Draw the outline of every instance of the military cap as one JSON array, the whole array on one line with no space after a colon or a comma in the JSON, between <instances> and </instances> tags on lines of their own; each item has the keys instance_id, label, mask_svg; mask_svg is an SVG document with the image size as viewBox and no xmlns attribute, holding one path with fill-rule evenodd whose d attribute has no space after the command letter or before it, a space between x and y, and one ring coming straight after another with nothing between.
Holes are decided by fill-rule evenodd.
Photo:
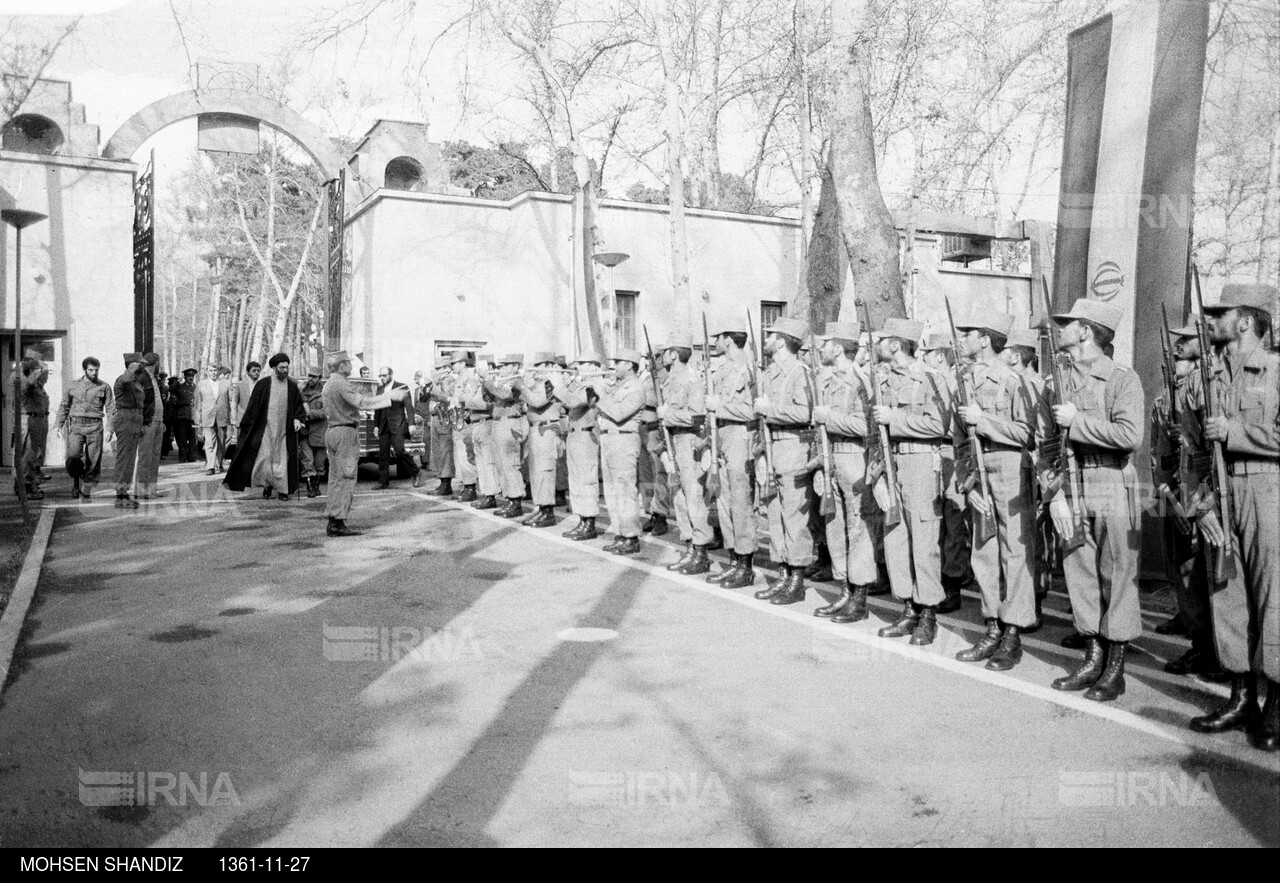
<instances>
[{"instance_id":1,"label":"military cap","mask_svg":"<svg viewBox=\"0 0 1280 883\"><path fill-rule=\"evenodd\" d=\"M1205 313L1223 312L1235 307L1252 307L1271 314L1274 308L1277 291L1276 286L1265 284L1248 284L1233 283L1224 285L1218 303L1214 305L1204 305Z\"/></svg>"},{"instance_id":2,"label":"military cap","mask_svg":"<svg viewBox=\"0 0 1280 883\"><path fill-rule=\"evenodd\" d=\"M332 369L336 369L338 365L344 362L350 362L351 358L346 351L339 350L337 351L331 351L326 354L326 364Z\"/></svg>"},{"instance_id":3,"label":"military cap","mask_svg":"<svg viewBox=\"0 0 1280 883\"><path fill-rule=\"evenodd\" d=\"M726 317L719 317L713 322L708 323L709 336L714 338L724 334L738 333L747 335L748 331L746 320L744 316L735 317L731 315Z\"/></svg>"},{"instance_id":4,"label":"military cap","mask_svg":"<svg viewBox=\"0 0 1280 883\"><path fill-rule=\"evenodd\" d=\"M476 361L479 362L492 363L494 359L493 355L488 353L481 353L476 355Z\"/></svg>"},{"instance_id":5,"label":"military cap","mask_svg":"<svg viewBox=\"0 0 1280 883\"><path fill-rule=\"evenodd\" d=\"M524 355L520 353L513 353L503 356L498 362L498 364L503 365L513 364L522 365L524 364Z\"/></svg>"},{"instance_id":6,"label":"military cap","mask_svg":"<svg viewBox=\"0 0 1280 883\"><path fill-rule=\"evenodd\" d=\"M638 368L646 361L644 356L638 351L634 349L619 349L612 358L612 361L630 361Z\"/></svg>"},{"instance_id":7,"label":"military cap","mask_svg":"<svg viewBox=\"0 0 1280 883\"><path fill-rule=\"evenodd\" d=\"M603 359L599 354L587 351L579 354L573 361L575 364L588 363L603 364Z\"/></svg>"},{"instance_id":8,"label":"military cap","mask_svg":"<svg viewBox=\"0 0 1280 883\"><path fill-rule=\"evenodd\" d=\"M845 348L856 348L858 344L859 325L855 322L828 322L825 327L824 333L815 335L817 342L835 341Z\"/></svg>"},{"instance_id":9,"label":"military cap","mask_svg":"<svg viewBox=\"0 0 1280 883\"><path fill-rule=\"evenodd\" d=\"M919 347L923 351L933 351L952 348L954 344L953 339L950 334L939 332L932 332L925 335L921 341Z\"/></svg>"},{"instance_id":10,"label":"military cap","mask_svg":"<svg viewBox=\"0 0 1280 883\"><path fill-rule=\"evenodd\" d=\"M308 377L320 377L322 373L321 367L317 364L308 367L307 374Z\"/></svg>"},{"instance_id":11,"label":"military cap","mask_svg":"<svg viewBox=\"0 0 1280 883\"><path fill-rule=\"evenodd\" d=\"M463 351L459 350L448 354L444 359L446 365L451 365L460 362L467 362L467 354Z\"/></svg>"},{"instance_id":12,"label":"military cap","mask_svg":"<svg viewBox=\"0 0 1280 883\"><path fill-rule=\"evenodd\" d=\"M675 332L661 345L660 349L664 351L668 349L677 348L693 349L693 344L691 338L687 333L679 332Z\"/></svg>"},{"instance_id":13,"label":"military cap","mask_svg":"<svg viewBox=\"0 0 1280 883\"><path fill-rule=\"evenodd\" d=\"M1040 338L1040 333L1038 329L1026 328L1013 328L1010 332L1007 339L1007 346L1017 346L1035 349L1039 348Z\"/></svg>"},{"instance_id":14,"label":"military cap","mask_svg":"<svg viewBox=\"0 0 1280 883\"><path fill-rule=\"evenodd\" d=\"M1061 324L1066 324L1073 320L1080 319L1095 323L1115 333L1123 315L1123 310L1117 306L1086 298L1078 298L1069 312L1061 314L1054 314L1053 319Z\"/></svg>"},{"instance_id":15,"label":"military cap","mask_svg":"<svg viewBox=\"0 0 1280 883\"><path fill-rule=\"evenodd\" d=\"M1006 313L995 310L975 310L967 316L959 318L954 325L959 330L968 330L973 329L991 332L1007 338L1013 326L1013 318Z\"/></svg>"},{"instance_id":16,"label":"military cap","mask_svg":"<svg viewBox=\"0 0 1280 883\"><path fill-rule=\"evenodd\" d=\"M886 318L880 330L873 333L877 339L890 338L898 338L914 343L920 340L924 327L922 323L902 318Z\"/></svg>"},{"instance_id":17,"label":"military cap","mask_svg":"<svg viewBox=\"0 0 1280 883\"><path fill-rule=\"evenodd\" d=\"M541 351L532 353L530 360L530 364L537 365L547 363L556 363L556 355L552 352Z\"/></svg>"},{"instance_id":18,"label":"military cap","mask_svg":"<svg viewBox=\"0 0 1280 883\"><path fill-rule=\"evenodd\" d=\"M434 368L438 370L439 369L449 367L453 360L453 356L445 355L436 359L434 363ZM465 353L460 360L465 361Z\"/></svg>"},{"instance_id":19,"label":"military cap","mask_svg":"<svg viewBox=\"0 0 1280 883\"><path fill-rule=\"evenodd\" d=\"M779 318L771 325L763 330L767 333L774 333L788 336L798 340L803 340L807 333L806 323L798 319L786 318Z\"/></svg>"}]
</instances>

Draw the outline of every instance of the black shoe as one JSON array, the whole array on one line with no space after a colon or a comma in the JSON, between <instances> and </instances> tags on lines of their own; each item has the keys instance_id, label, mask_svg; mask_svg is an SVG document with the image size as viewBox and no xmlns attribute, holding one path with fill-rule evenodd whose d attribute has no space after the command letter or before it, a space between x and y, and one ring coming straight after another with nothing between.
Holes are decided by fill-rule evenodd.
<instances>
[{"instance_id":1,"label":"black shoe","mask_svg":"<svg viewBox=\"0 0 1280 883\"><path fill-rule=\"evenodd\" d=\"M713 536L711 541L706 547L708 551L713 551L722 550L724 547L723 535L719 528L715 528L713 531Z\"/></svg>"},{"instance_id":2,"label":"black shoe","mask_svg":"<svg viewBox=\"0 0 1280 883\"><path fill-rule=\"evenodd\" d=\"M534 516L524 521L527 526L535 528L541 528L555 525L557 522L552 506L541 506Z\"/></svg>"},{"instance_id":3,"label":"black shoe","mask_svg":"<svg viewBox=\"0 0 1280 883\"><path fill-rule=\"evenodd\" d=\"M1208 714L1192 718L1189 722L1190 729L1203 733L1219 733L1237 729L1252 731L1256 726L1261 716L1257 701L1256 676L1252 673L1232 674L1230 696L1222 705Z\"/></svg>"},{"instance_id":4,"label":"black shoe","mask_svg":"<svg viewBox=\"0 0 1280 883\"><path fill-rule=\"evenodd\" d=\"M641 528L642 532L647 533L651 532L656 524L658 516L651 513L649 517L642 525Z\"/></svg>"},{"instance_id":5,"label":"black shoe","mask_svg":"<svg viewBox=\"0 0 1280 883\"><path fill-rule=\"evenodd\" d=\"M791 574L789 579L778 592L774 593L768 600L771 605L783 606L798 603L804 600L806 596L806 590L804 572L804 568L797 566L791 568Z\"/></svg>"},{"instance_id":6,"label":"black shoe","mask_svg":"<svg viewBox=\"0 0 1280 883\"><path fill-rule=\"evenodd\" d=\"M710 570L711 563L707 551L707 546L693 545L690 559L676 572L686 575L698 575L706 573Z\"/></svg>"},{"instance_id":7,"label":"black shoe","mask_svg":"<svg viewBox=\"0 0 1280 883\"><path fill-rule=\"evenodd\" d=\"M465 503L471 503L477 501L477 494L475 485L466 485L461 492L456 498L456 502Z\"/></svg>"},{"instance_id":8,"label":"black shoe","mask_svg":"<svg viewBox=\"0 0 1280 883\"><path fill-rule=\"evenodd\" d=\"M577 524L569 530L562 532L563 537L576 540L585 529L586 524L585 519L580 518Z\"/></svg>"},{"instance_id":9,"label":"black shoe","mask_svg":"<svg viewBox=\"0 0 1280 883\"><path fill-rule=\"evenodd\" d=\"M313 498L317 497L319 493L318 484L318 480L314 477L309 477L306 479L307 487L307 498Z\"/></svg>"},{"instance_id":10,"label":"black shoe","mask_svg":"<svg viewBox=\"0 0 1280 883\"><path fill-rule=\"evenodd\" d=\"M986 632L974 645L955 654L956 660L964 662L973 662L984 661L994 656L1001 642L1001 630L999 620L995 618L988 618L986 622Z\"/></svg>"},{"instance_id":11,"label":"black shoe","mask_svg":"<svg viewBox=\"0 0 1280 883\"><path fill-rule=\"evenodd\" d=\"M891 594L891 587L887 580L878 580L877 582L868 586L868 596L877 596Z\"/></svg>"},{"instance_id":12,"label":"black shoe","mask_svg":"<svg viewBox=\"0 0 1280 883\"><path fill-rule=\"evenodd\" d=\"M566 492L562 491L556 491L555 498L554 507L563 508L569 510L570 506Z\"/></svg>"},{"instance_id":13,"label":"black shoe","mask_svg":"<svg viewBox=\"0 0 1280 883\"><path fill-rule=\"evenodd\" d=\"M926 606L921 609L918 622L912 633L910 645L923 646L931 645L936 638L937 630L937 615L936 606Z\"/></svg>"},{"instance_id":14,"label":"black shoe","mask_svg":"<svg viewBox=\"0 0 1280 883\"><path fill-rule=\"evenodd\" d=\"M880 629L878 633L879 637L892 638L904 637L913 633L919 621L920 615L913 601L906 600L898 619L889 625Z\"/></svg>"},{"instance_id":15,"label":"black shoe","mask_svg":"<svg viewBox=\"0 0 1280 883\"><path fill-rule=\"evenodd\" d=\"M1178 658L1167 663L1163 667L1164 671L1177 675L1185 675L1196 674L1212 679L1221 675L1222 671L1215 654L1212 650L1205 650L1194 646Z\"/></svg>"},{"instance_id":16,"label":"black shoe","mask_svg":"<svg viewBox=\"0 0 1280 883\"><path fill-rule=\"evenodd\" d=\"M330 517L326 532L327 536L332 537L355 536L361 535L361 532L353 529L347 526L344 520Z\"/></svg>"},{"instance_id":17,"label":"black shoe","mask_svg":"<svg viewBox=\"0 0 1280 883\"><path fill-rule=\"evenodd\" d=\"M678 560L670 564L666 565L666 570L673 572L678 572L682 567L686 565L694 554L692 541L686 544L684 552Z\"/></svg>"},{"instance_id":18,"label":"black shoe","mask_svg":"<svg viewBox=\"0 0 1280 883\"><path fill-rule=\"evenodd\" d=\"M607 552L612 552L622 544L623 544L625 538L620 535L615 535L613 541L607 544L602 549Z\"/></svg>"},{"instance_id":19,"label":"black shoe","mask_svg":"<svg viewBox=\"0 0 1280 883\"><path fill-rule=\"evenodd\" d=\"M384 481L375 486L375 490L384 490L391 489L390 483Z\"/></svg>"},{"instance_id":20,"label":"black shoe","mask_svg":"<svg viewBox=\"0 0 1280 883\"><path fill-rule=\"evenodd\" d=\"M42 500L45 495L43 491L37 488L32 488L25 493L28 500Z\"/></svg>"},{"instance_id":21,"label":"black shoe","mask_svg":"<svg viewBox=\"0 0 1280 883\"><path fill-rule=\"evenodd\" d=\"M1263 751L1272 752L1280 750L1280 682L1268 680L1267 695L1259 723L1249 734L1249 741L1253 747Z\"/></svg>"},{"instance_id":22,"label":"black shoe","mask_svg":"<svg viewBox=\"0 0 1280 883\"><path fill-rule=\"evenodd\" d=\"M807 579L814 582L831 582L834 576L830 564L819 561L811 564L804 568L802 575Z\"/></svg>"},{"instance_id":23,"label":"black shoe","mask_svg":"<svg viewBox=\"0 0 1280 883\"><path fill-rule=\"evenodd\" d=\"M436 488L430 491L428 495L445 497L453 495L452 482L452 478L441 478Z\"/></svg>"},{"instance_id":24,"label":"black shoe","mask_svg":"<svg viewBox=\"0 0 1280 883\"><path fill-rule=\"evenodd\" d=\"M1079 650L1086 649L1088 645L1088 638L1079 632L1073 632L1062 639L1060 643L1061 646L1068 649Z\"/></svg>"},{"instance_id":25,"label":"black shoe","mask_svg":"<svg viewBox=\"0 0 1280 883\"><path fill-rule=\"evenodd\" d=\"M962 595L959 589L947 591L944 599L936 608L937 613L943 614L952 613L960 610L962 603Z\"/></svg>"},{"instance_id":26,"label":"black shoe","mask_svg":"<svg viewBox=\"0 0 1280 883\"><path fill-rule=\"evenodd\" d=\"M987 662L984 668L994 671L1008 671L1017 665L1021 660L1023 651L1021 644L1019 627L1008 625L1005 629L995 654Z\"/></svg>"},{"instance_id":27,"label":"black shoe","mask_svg":"<svg viewBox=\"0 0 1280 883\"><path fill-rule=\"evenodd\" d=\"M845 607L831 616L830 621L834 623L842 624L858 622L868 618L867 597L869 585L853 585L851 599Z\"/></svg>"},{"instance_id":28,"label":"black shoe","mask_svg":"<svg viewBox=\"0 0 1280 883\"><path fill-rule=\"evenodd\" d=\"M789 580L791 576L791 569L789 565L782 564L779 569L779 575L774 581L767 583L766 587L758 592L754 593L754 597L759 600L767 600L780 591Z\"/></svg>"},{"instance_id":29,"label":"black shoe","mask_svg":"<svg viewBox=\"0 0 1280 883\"><path fill-rule=\"evenodd\" d=\"M640 545L638 537L623 538L616 548L612 549L613 554L620 555L629 555L638 553L640 550Z\"/></svg>"},{"instance_id":30,"label":"black shoe","mask_svg":"<svg viewBox=\"0 0 1280 883\"><path fill-rule=\"evenodd\" d=\"M1033 634L1039 631L1043 628L1043 620L1041 615L1038 613L1033 623L1021 629L1021 633L1024 635L1028 635Z\"/></svg>"},{"instance_id":31,"label":"black shoe","mask_svg":"<svg viewBox=\"0 0 1280 883\"><path fill-rule=\"evenodd\" d=\"M206 470L206 475L211 476L216 474L217 470L211 468Z\"/></svg>"},{"instance_id":32,"label":"black shoe","mask_svg":"<svg viewBox=\"0 0 1280 883\"><path fill-rule=\"evenodd\" d=\"M479 510L489 510L497 508L497 503L495 499L492 495L485 495L477 498L472 504L472 508Z\"/></svg>"},{"instance_id":33,"label":"black shoe","mask_svg":"<svg viewBox=\"0 0 1280 883\"><path fill-rule=\"evenodd\" d=\"M498 510L495 515L509 519L521 517L524 513L523 506L520 497L509 498L505 506Z\"/></svg>"},{"instance_id":34,"label":"black shoe","mask_svg":"<svg viewBox=\"0 0 1280 883\"><path fill-rule=\"evenodd\" d=\"M738 570L739 555L735 552L729 552L730 558L729 563L723 566L721 570L715 573L709 573L706 577L704 581L710 584L718 584L722 582L732 574Z\"/></svg>"},{"instance_id":35,"label":"black shoe","mask_svg":"<svg viewBox=\"0 0 1280 883\"><path fill-rule=\"evenodd\" d=\"M1175 615L1165 622L1155 626L1154 630L1156 634L1170 636L1190 637L1190 631L1180 615Z\"/></svg>"},{"instance_id":36,"label":"black shoe","mask_svg":"<svg viewBox=\"0 0 1280 883\"><path fill-rule=\"evenodd\" d=\"M290 497L288 493L281 493L276 496L279 501L288 501Z\"/></svg>"},{"instance_id":37,"label":"black shoe","mask_svg":"<svg viewBox=\"0 0 1280 883\"><path fill-rule=\"evenodd\" d=\"M115 502L115 507L118 508L135 509L139 508L138 502L127 495L118 495Z\"/></svg>"},{"instance_id":38,"label":"black shoe","mask_svg":"<svg viewBox=\"0 0 1280 883\"><path fill-rule=\"evenodd\" d=\"M720 587L727 589L734 589L750 587L754 584L755 577L752 557L749 553L738 557L738 568L719 582Z\"/></svg>"},{"instance_id":39,"label":"black shoe","mask_svg":"<svg viewBox=\"0 0 1280 883\"><path fill-rule=\"evenodd\" d=\"M1106 666L1100 678L1084 693L1084 698L1094 701L1104 702L1114 700L1125 692L1124 665L1127 642L1107 641Z\"/></svg>"},{"instance_id":40,"label":"black shoe","mask_svg":"<svg viewBox=\"0 0 1280 883\"><path fill-rule=\"evenodd\" d=\"M823 618L832 616L844 608L852 600L853 594L853 587L846 582L837 598L829 604L819 607L812 612L814 616Z\"/></svg>"},{"instance_id":41,"label":"black shoe","mask_svg":"<svg viewBox=\"0 0 1280 883\"><path fill-rule=\"evenodd\" d=\"M580 519L580 524L586 524L581 533L573 538L577 541L583 541L597 538L599 534L596 527L595 521L595 517L585 517Z\"/></svg>"},{"instance_id":42,"label":"black shoe","mask_svg":"<svg viewBox=\"0 0 1280 883\"><path fill-rule=\"evenodd\" d=\"M262 494L262 499L266 500L272 497L273 488L270 486L266 486L268 487L264 487Z\"/></svg>"},{"instance_id":43,"label":"black shoe","mask_svg":"<svg viewBox=\"0 0 1280 883\"><path fill-rule=\"evenodd\" d=\"M1093 686L1103 673L1105 660L1101 639L1096 636L1081 636L1084 642L1085 657L1081 665L1069 675L1056 679L1050 684L1054 689L1062 691L1076 691L1085 690Z\"/></svg>"},{"instance_id":44,"label":"black shoe","mask_svg":"<svg viewBox=\"0 0 1280 883\"><path fill-rule=\"evenodd\" d=\"M653 516L654 520L654 524L649 532L654 536L661 536L666 534L669 530L669 526L665 516L657 515L659 516Z\"/></svg>"}]
</instances>

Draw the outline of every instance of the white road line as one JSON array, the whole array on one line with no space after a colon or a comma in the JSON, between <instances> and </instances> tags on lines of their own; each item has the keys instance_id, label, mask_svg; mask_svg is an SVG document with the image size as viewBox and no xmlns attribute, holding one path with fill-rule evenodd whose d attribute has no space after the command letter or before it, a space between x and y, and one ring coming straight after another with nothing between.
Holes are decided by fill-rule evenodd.
<instances>
[{"instance_id":1,"label":"white road line","mask_svg":"<svg viewBox=\"0 0 1280 883\"><path fill-rule=\"evenodd\" d=\"M1077 695L1064 693L1002 673L960 662L937 651L936 647L915 647L906 642L880 638L876 633L879 624L836 625L785 607L761 602L746 594L721 589L698 578L671 573L661 566L626 556L618 556L544 530L530 529L531 533L548 542L564 546L720 599L820 631L824 636L855 643L939 668L977 681L1121 725L1192 750L1214 754L1270 774L1280 774L1280 756L1264 754L1244 744L1194 733L1152 721L1119 707L1091 701ZM470 505L436 497L426 498L483 518L486 513L470 509ZM1238 732L1230 737L1243 738Z\"/></svg>"}]
</instances>

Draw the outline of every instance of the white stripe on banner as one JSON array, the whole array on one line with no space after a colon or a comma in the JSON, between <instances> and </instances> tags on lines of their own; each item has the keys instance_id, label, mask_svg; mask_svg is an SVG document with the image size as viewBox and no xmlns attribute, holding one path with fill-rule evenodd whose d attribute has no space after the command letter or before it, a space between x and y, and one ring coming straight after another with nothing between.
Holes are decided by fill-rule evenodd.
<instances>
[{"instance_id":1,"label":"white stripe on banner","mask_svg":"<svg viewBox=\"0 0 1280 883\"><path fill-rule=\"evenodd\" d=\"M1139 217L1144 205L1142 190L1161 0L1139 0L1114 9L1098 159L1088 259L1088 296L1123 308L1123 318L1115 336L1115 360L1122 364L1132 366L1134 301L1140 228Z\"/></svg>"}]
</instances>

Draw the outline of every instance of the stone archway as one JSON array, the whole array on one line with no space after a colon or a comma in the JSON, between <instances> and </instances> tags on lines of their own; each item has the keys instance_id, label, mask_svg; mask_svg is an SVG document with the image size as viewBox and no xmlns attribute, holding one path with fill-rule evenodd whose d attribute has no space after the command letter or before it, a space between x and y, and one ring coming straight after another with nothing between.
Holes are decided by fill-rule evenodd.
<instances>
[{"instance_id":1,"label":"stone archway","mask_svg":"<svg viewBox=\"0 0 1280 883\"><path fill-rule=\"evenodd\" d=\"M102 156L109 159L130 160L146 140L170 124L205 114L230 114L254 119L289 136L299 143L320 169L325 179L336 178L346 166L346 160L332 141L319 129L297 113L266 97L235 89L214 89L174 94L155 102L137 112L118 128L105 145Z\"/></svg>"}]
</instances>

